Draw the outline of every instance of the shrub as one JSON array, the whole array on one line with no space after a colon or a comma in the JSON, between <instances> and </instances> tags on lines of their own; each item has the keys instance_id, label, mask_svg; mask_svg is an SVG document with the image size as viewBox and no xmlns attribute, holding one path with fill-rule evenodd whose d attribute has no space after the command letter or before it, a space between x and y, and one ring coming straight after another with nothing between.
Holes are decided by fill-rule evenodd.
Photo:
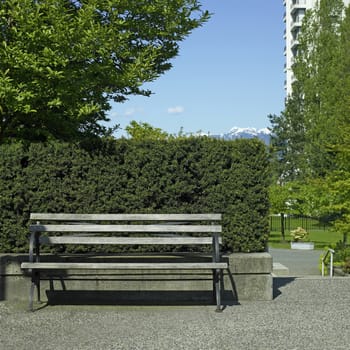
<instances>
[{"instance_id":1,"label":"shrub","mask_svg":"<svg viewBox=\"0 0 350 350\"><path fill-rule=\"evenodd\" d=\"M334 251L333 261L333 265L336 266L341 267L345 273L350 273L350 246L349 246L342 241L339 241L339 242L331 247ZM328 267L330 263L330 255L329 253L325 261L325 274L329 273L328 272ZM325 253L320 256L320 264L319 266L321 271L322 260L324 256ZM327 246L326 251L329 250Z\"/></svg>"},{"instance_id":2,"label":"shrub","mask_svg":"<svg viewBox=\"0 0 350 350\"><path fill-rule=\"evenodd\" d=\"M291 236L294 242L303 241L307 241L308 239L308 232L304 229L302 227L297 227L295 230L291 230L290 232L290 236Z\"/></svg>"},{"instance_id":3,"label":"shrub","mask_svg":"<svg viewBox=\"0 0 350 350\"><path fill-rule=\"evenodd\" d=\"M143 141L122 139L102 141L89 150L76 145L63 143L33 144L28 145L14 144L0 146L0 251L5 252L23 251L27 249L28 241L28 221L30 212L105 213L182 213L218 212L223 214L223 238L225 251L264 251L268 236L268 213L269 207L267 190L269 183L269 163L265 145L257 140L246 140L226 141L207 138L190 138L159 141L147 140Z\"/></svg>"}]
</instances>

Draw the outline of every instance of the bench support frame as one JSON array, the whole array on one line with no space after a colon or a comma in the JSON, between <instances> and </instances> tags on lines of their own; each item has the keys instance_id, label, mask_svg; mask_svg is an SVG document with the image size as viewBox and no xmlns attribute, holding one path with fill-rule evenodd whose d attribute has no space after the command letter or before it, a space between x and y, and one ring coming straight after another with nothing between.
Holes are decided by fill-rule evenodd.
<instances>
[{"instance_id":1,"label":"bench support frame","mask_svg":"<svg viewBox=\"0 0 350 350\"><path fill-rule=\"evenodd\" d=\"M21 264L21 269L27 269L31 274L31 283L29 295L29 310L33 311L34 290L37 289L37 299L40 303L40 271L58 270L113 269L140 270L144 269L169 270L206 270L211 269L213 273L213 296L216 302L216 312L222 312L221 296L223 288L223 270L228 268L227 263L220 261L220 237L221 227L213 224L209 226L199 225L186 225L182 222L175 224L171 223L171 229L165 224L172 220L188 220L192 221L221 220L221 214L104 214L40 214L31 214L31 219L39 218L43 220L56 221L69 221L70 225L43 225L39 222L30 226L31 235L29 245L29 261ZM86 220L96 221L100 218L104 220L143 220L162 221L162 225L139 225L140 231L136 225L130 225L132 232L143 232L149 228L152 233L169 232L169 230L177 232L203 232L211 233L212 257L212 262L178 263L72 263L67 262L47 263L40 261L40 244L61 244L65 242L69 244L88 244L96 240L100 244L111 244L113 239L99 239L98 237L91 241L91 229L111 233L128 231L128 225L92 225L80 222L82 218ZM140 244L174 244L194 242L198 244L207 244L211 241L205 238L190 238L186 235L182 240L180 235L173 238L155 237L150 238L140 237ZM42 232L63 232L70 234L63 236L52 236L52 239L40 236ZM135 237L128 239L124 236L122 241L126 244L135 244ZM120 244L120 238L116 237L114 241ZM71 232L80 232L78 236L74 236ZM121 226L123 231L118 231ZM70 224L75 221L75 225Z\"/></svg>"}]
</instances>

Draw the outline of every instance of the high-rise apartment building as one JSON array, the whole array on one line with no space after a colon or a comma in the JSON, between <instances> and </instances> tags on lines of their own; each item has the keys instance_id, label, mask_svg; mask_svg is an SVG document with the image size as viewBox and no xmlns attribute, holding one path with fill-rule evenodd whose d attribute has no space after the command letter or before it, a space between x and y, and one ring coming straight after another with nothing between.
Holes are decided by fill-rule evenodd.
<instances>
[{"instance_id":1,"label":"high-rise apartment building","mask_svg":"<svg viewBox=\"0 0 350 350\"><path fill-rule=\"evenodd\" d=\"M295 58L297 52L298 42L298 35L301 29L302 20L305 14L306 10L314 7L319 0L283 0L285 8L284 16L285 28L284 37L285 41L285 45L284 54L286 58L285 61L285 66L284 68L286 76L285 77L285 88L287 97L292 91L293 73L291 68ZM350 0L344 0L344 3L346 6L350 4Z\"/></svg>"}]
</instances>

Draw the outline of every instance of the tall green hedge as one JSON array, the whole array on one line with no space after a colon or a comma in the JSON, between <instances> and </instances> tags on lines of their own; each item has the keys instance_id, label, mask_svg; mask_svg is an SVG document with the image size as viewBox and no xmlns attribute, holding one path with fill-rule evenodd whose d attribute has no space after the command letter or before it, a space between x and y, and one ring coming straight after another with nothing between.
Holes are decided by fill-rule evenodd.
<instances>
[{"instance_id":1,"label":"tall green hedge","mask_svg":"<svg viewBox=\"0 0 350 350\"><path fill-rule=\"evenodd\" d=\"M30 212L103 213L186 213L219 212L223 214L223 238L225 251L264 251L268 235L268 202L269 166L268 157L264 144L257 140L247 140L225 141L206 138L191 138L162 141L140 141L123 139L104 141L92 150L65 143L33 144L28 145L14 144L0 146L0 252L20 252L28 250L28 220Z\"/></svg>"}]
</instances>

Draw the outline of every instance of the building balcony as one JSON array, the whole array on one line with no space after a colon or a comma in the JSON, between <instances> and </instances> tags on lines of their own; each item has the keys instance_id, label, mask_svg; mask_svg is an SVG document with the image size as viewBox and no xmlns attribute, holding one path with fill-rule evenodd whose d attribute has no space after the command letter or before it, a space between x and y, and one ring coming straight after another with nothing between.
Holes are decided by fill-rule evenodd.
<instances>
[{"instance_id":1,"label":"building balcony","mask_svg":"<svg viewBox=\"0 0 350 350\"><path fill-rule=\"evenodd\" d=\"M292 9L296 7L300 7L305 8L307 7L307 0L293 0L290 5L290 9Z\"/></svg>"},{"instance_id":2,"label":"building balcony","mask_svg":"<svg viewBox=\"0 0 350 350\"><path fill-rule=\"evenodd\" d=\"M290 43L291 47L291 49L295 49L299 44L299 40L297 39L292 39Z\"/></svg>"},{"instance_id":3,"label":"building balcony","mask_svg":"<svg viewBox=\"0 0 350 350\"><path fill-rule=\"evenodd\" d=\"M297 19L297 20L292 22L291 26L291 30L292 32L297 30L301 30L300 29L302 25L302 17L301 19Z\"/></svg>"},{"instance_id":4,"label":"building balcony","mask_svg":"<svg viewBox=\"0 0 350 350\"><path fill-rule=\"evenodd\" d=\"M305 7L300 5L297 5L295 6L291 9L290 14L293 16L296 12L301 11L305 11L306 9Z\"/></svg>"},{"instance_id":5,"label":"building balcony","mask_svg":"<svg viewBox=\"0 0 350 350\"><path fill-rule=\"evenodd\" d=\"M305 11L306 9L305 5L300 5L296 4L298 5L292 5L290 13L291 13L292 16L295 12L301 11Z\"/></svg>"}]
</instances>

